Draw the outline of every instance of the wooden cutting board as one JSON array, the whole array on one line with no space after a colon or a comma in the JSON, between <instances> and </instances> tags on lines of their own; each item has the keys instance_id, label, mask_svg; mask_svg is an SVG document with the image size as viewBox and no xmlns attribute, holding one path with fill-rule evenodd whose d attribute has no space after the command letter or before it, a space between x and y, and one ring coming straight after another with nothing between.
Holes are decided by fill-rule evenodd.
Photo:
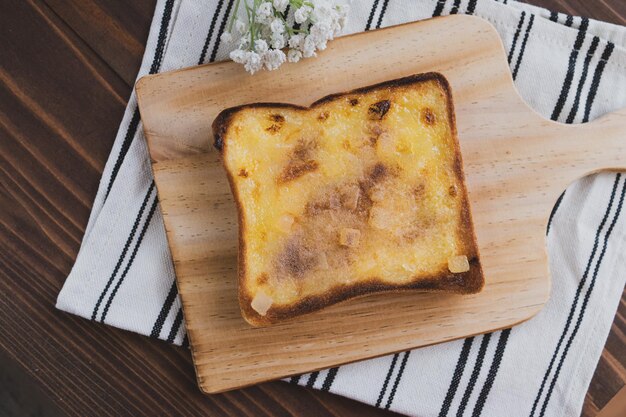
<instances>
[{"instance_id":1,"label":"wooden cutting board","mask_svg":"<svg viewBox=\"0 0 626 417\"><path fill-rule=\"evenodd\" d=\"M315 59L284 65L280 70L248 76L238 64L223 62L142 78L137 84L137 95L177 279L199 384L203 392L214 393L269 380L508 327L531 317L540 310L551 294L545 239L547 220L557 198L570 182L592 171L626 167L626 109L585 125L568 126L545 120L528 107L516 92L499 35L488 22L471 16L450 16L339 38ZM236 290L237 228L236 209L217 153L212 146L211 122L221 109L244 103L273 101L307 105L322 96L430 70L443 73L451 83L466 177L486 284L481 294L466 296L417 293L379 294L350 301L268 328L251 328L240 316Z\"/></svg>"}]
</instances>

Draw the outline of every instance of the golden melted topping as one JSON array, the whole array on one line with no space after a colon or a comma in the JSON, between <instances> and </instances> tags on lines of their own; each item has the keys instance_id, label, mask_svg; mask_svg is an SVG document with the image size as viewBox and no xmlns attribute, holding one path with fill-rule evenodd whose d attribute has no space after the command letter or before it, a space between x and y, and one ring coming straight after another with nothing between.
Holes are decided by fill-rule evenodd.
<instances>
[{"instance_id":1,"label":"golden melted topping","mask_svg":"<svg viewBox=\"0 0 626 417\"><path fill-rule=\"evenodd\" d=\"M268 298L276 306L291 304L307 296L319 295L336 287L374 280L401 285L415 280L449 273L449 259L453 270L470 249L464 244L463 207L458 159L445 92L435 80L420 84L379 90L353 97L329 101L310 110L283 108L248 108L235 114L224 138L225 162L238 193L244 220L245 260L246 289L252 298L261 291L264 309Z\"/></svg>"}]
</instances>

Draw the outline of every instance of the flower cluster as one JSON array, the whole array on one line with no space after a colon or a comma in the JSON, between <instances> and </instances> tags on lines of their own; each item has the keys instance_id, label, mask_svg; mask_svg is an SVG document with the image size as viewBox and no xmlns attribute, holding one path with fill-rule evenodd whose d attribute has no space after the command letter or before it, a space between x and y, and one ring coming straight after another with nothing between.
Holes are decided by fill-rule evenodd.
<instances>
[{"instance_id":1,"label":"flower cluster","mask_svg":"<svg viewBox=\"0 0 626 417\"><path fill-rule=\"evenodd\" d=\"M347 4L331 0L237 0L226 31L220 39L224 42L236 42L237 48L230 53L230 58L237 63L243 64L246 70L252 74L262 69L275 70L286 61L297 62L301 59L316 56L316 51L325 49L328 41L337 36L345 25L348 8ZM239 11L241 5L245 11L245 17Z\"/></svg>"}]
</instances>

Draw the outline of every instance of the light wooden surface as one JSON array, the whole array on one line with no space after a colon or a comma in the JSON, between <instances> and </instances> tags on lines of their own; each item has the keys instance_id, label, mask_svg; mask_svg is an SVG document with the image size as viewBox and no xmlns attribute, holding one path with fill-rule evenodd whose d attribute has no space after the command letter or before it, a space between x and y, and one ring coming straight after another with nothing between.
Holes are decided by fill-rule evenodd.
<instances>
[{"instance_id":1,"label":"light wooden surface","mask_svg":"<svg viewBox=\"0 0 626 417\"><path fill-rule=\"evenodd\" d=\"M346 37L334 42L319 58L250 77L236 64L222 63L143 78L137 85L140 107L176 273L200 388L206 392L218 392L268 380L511 326L535 315L548 299L550 288L545 241L547 219L557 197L570 182L594 170L625 167L626 145L620 136L626 129L626 110L586 125L566 126L545 120L531 110L516 93L499 36L487 21L467 16L451 16ZM305 105L327 94L426 71L441 71L452 85L465 172L486 282L484 292L473 296L447 296L417 293L379 294L333 306L321 312L267 328L253 329L241 318L236 293L237 222L235 208L217 153L213 150L210 124L220 110L234 105L259 101L277 101ZM602 145L590 149L589 135Z\"/></svg>"}]
</instances>

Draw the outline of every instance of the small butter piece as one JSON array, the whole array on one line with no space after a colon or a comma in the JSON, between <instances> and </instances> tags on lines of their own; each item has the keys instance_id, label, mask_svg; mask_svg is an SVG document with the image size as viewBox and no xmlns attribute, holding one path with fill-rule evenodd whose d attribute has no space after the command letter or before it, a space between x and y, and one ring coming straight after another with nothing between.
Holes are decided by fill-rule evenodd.
<instances>
[{"instance_id":1,"label":"small butter piece","mask_svg":"<svg viewBox=\"0 0 626 417\"><path fill-rule=\"evenodd\" d=\"M459 255L461 256L456 256L449 258L448 263L448 268L450 272L455 273L460 273L469 271L470 267L467 256L463 255Z\"/></svg>"},{"instance_id":2,"label":"small butter piece","mask_svg":"<svg viewBox=\"0 0 626 417\"><path fill-rule=\"evenodd\" d=\"M359 245L360 237L361 233L360 230L351 228L344 228L340 230L339 237L339 241L340 245L348 247L355 247Z\"/></svg>"},{"instance_id":3,"label":"small butter piece","mask_svg":"<svg viewBox=\"0 0 626 417\"><path fill-rule=\"evenodd\" d=\"M251 303L251 307L261 316L265 316L267 312L273 303L273 299L267 295L263 290L259 290L256 294Z\"/></svg>"},{"instance_id":4,"label":"small butter piece","mask_svg":"<svg viewBox=\"0 0 626 417\"><path fill-rule=\"evenodd\" d=\"M286 232L290 232L293 224L294 222L294 217L290 215L286 214L285 214L278 219L278 226L280 230Z\"/></svg>"}]
</instances>

